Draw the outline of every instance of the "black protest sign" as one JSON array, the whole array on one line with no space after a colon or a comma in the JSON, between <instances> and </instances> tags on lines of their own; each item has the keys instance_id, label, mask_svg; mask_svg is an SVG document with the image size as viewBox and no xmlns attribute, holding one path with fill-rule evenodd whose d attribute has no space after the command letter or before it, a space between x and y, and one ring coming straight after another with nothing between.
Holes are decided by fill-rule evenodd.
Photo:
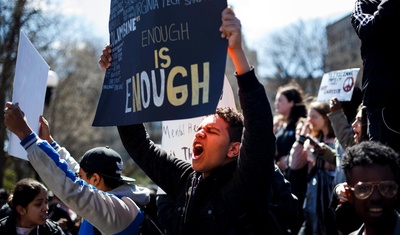
<instances>
[{"instance_id":1,"label":"black protest sign","mask_svg":"<svg viewBox=\"0 0 400 235\"><path fill-rule=\"evenodd\" d=\"M227 5L226 0L129 0L111 0L109 27L113 60L112 66L107 70L93 125L98 126L106 126L125 125L144 122L181 119L201 116L214 112L221 94L223 86L227 49L227 40L222 38L219 29L221 22L221 13Z\"/></svg>"}]
</instances>

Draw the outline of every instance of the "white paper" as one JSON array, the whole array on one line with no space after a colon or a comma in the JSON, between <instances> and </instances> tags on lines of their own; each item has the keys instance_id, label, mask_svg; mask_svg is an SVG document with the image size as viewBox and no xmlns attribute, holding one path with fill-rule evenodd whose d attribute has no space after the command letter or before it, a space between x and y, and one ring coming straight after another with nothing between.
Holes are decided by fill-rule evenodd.
<instances>
[{"instance_id":1,"label":"white paper","mask_svg":"<svg viewBox=\"0 0 400 235\"><path fill-rule=\"evenodd\" d=\"M324 74L321 81L320 88L318 94L317 101L322 102L327 102L331 100L331 98L336 97L340 101L350 101L354 90L354 86L356 85L356 81L358 73L361 68L351 68L353 69L348 69L332 71Z\"/></svg>"},{"instance_id":2,"label":"white paper","mask_svg":"<svg viewBox=\"0 0 400 235\"><path fill-rule=\"evenodd\" d=\"M41 56L33 45L22 31L20 31L17 59L15 72L13 93L12 102L15 103L19 103L21 110L25 113L28 123L35 132L38 133L39 127L39 117L43 112L49 67L45 60ZM27 160L27 154L25 150L20 144L19 138L13 133L9 132L9 141L8 152L10 156L12 156Z\"/></svg>"}]
</instances>

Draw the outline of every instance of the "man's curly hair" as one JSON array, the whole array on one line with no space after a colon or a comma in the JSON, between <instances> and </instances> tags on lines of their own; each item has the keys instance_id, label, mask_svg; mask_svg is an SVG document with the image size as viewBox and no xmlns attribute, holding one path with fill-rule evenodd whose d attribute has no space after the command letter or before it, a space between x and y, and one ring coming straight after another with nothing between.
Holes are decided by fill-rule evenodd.
<instances>
[{"instance_id":1,"label":"man's curly hair","mask_svg":"<svg viewBox=\"0 0 400 235\"><path fill-rule=\"evenodd\" d=\"M243 120L243 115L239 112L230 107L218 107L215 112L215 114L222 118L227 122L229 123L229 129L228 131L230 139L230 142L241 142L242 135L243 131L243 125L244 127Z\"/></svg>"},{"instance_id":2,"label":"man's curly hair","mask_svg":"<svg viewBox=\"0 0 400 235\"><path fill-rule=\"evenodd\" d=\"M376 141L362 141L362 142L353 146L347 148L343 156L342 163L342 167L347 179L355 166L377 164L386 165L390 166L391 170L395 176L396 182L399 182L400 172L400 165L399 154L394 150L390 147Z\"/></svg>"}]
</instances>

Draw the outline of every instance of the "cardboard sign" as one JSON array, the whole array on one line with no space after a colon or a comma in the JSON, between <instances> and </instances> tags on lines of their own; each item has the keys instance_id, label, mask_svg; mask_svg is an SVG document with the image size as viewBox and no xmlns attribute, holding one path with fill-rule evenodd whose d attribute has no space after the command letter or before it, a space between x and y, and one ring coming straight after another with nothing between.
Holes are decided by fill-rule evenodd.
<instances>
[{"instance_id":1,"label":"cardboard sign","mask_svg":"<svg viewBox=\"0 0 400 235\"><path fill-rule=\"evenodd\" d=\"M113 52L113 59L112 66L107 70L94 121L92 126L111 126L156 121L181 119L201 116L213 112L218 102L223 84L227 51L227 40L222 38L219 29L221 22L221 13L227 5L226 0L181 1L177 0L124 1L112 0L111 5L109 25L110 41Z\"/></svg>"}]
</instances>

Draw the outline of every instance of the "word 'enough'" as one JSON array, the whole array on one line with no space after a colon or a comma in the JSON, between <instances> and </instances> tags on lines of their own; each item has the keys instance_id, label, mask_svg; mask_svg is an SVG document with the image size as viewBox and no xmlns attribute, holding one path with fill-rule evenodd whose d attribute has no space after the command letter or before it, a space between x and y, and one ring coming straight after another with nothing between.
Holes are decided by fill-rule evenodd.
<instances>
[{"instance_id":1,"label":"word 'enough'","mask_svg":"<svg viewBox=\"0 0 400 235\"><path fill-rule=\"evenodd\" d=\"M134 76L126 80L126 98L125 113L140 111L149 107L151 100L156 107L161 107L164 103L165 94L170 104L174 106L181 106L188 102L189 92L188 84L175 86L173 81L178 77L185 79L188 77L188 70L182 66L175 66L170 70L168 75L165 74L166 69L151 70L150 75L145 71L138 73ZM201 82L199 79L199 64L194 64L190 65L190 73L191 91L191 105L194 106L200 104L200 91L202 88L202 103L208 103L209 99L209 87L210 75L209 62L203 62L203 78ZM159 74L159 80L156 76L156 70ZM128 105L132 102L132 106Z\"/></svg>"}]
</instances>

